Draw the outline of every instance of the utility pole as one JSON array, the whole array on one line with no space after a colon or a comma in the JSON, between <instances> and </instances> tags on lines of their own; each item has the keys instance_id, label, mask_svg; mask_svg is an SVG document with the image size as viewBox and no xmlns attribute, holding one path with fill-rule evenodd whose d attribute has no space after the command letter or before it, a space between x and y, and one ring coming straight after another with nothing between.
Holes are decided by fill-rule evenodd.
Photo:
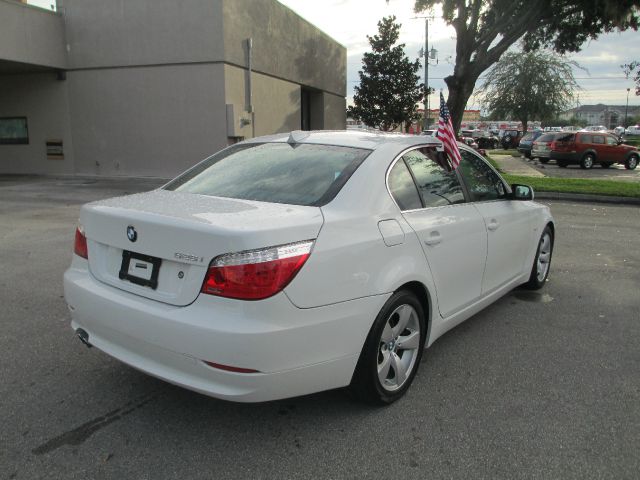
<instances>
[{"instance_id":1,"label":"utility pole","mask_svg":"<svg viewBox=\"0 0 640 480\"><path fill-rule=\"evenodd\" d=\"M626 130L628 127L627 119L628 107L628 103L630 88L627 88L626 106L625 109L625 118L624 122L625 132L626 134Z\"/></svg>"},{"instance_id":2,"label":"utility pole","mask_svg":"<svg viewBox=\"0 0 640 480\"><path fill-rule=\"evenodd\" d=\"M425 22L425 43L423 56L424 60L424 76L425 80L424 87L425 102L424 100L425 111L425 115L423 119L423 130L428 129L430 122L430 114L429 95L430 91L428 83L428 70L429 60L428 37L428 21L436 18L433 16L418 16L413 19L424 18Z\"/></svg>"}]
</instances>

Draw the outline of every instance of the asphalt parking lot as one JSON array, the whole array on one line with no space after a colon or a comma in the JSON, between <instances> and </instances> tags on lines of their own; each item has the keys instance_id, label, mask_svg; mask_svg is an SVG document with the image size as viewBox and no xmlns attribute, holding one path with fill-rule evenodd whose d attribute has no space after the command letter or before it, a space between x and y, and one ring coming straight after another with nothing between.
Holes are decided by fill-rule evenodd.
<instances>
[{"instance_id":1,"label":"asphalt parking lot","mask_svg":"<svg viewBox=\"0 0 640 480\"><path fill-rule=\"evenodd\" d=\"M161 184L162 180L104 180L0 176L0 291L2 330L0 337L0 411L4 423L0 432L0 479L63 478L67 479L304 478L638 478L640 459L640 209L636 206L549 202L558 228L550 281L540 292L516 290L439 339L424 355L418 376L405 398L386 409L359 405L340 390L265 404L235 404L212 399L153 379L80 344L69 327L61 277L70 262L74 229L80 205L89 200L149 189Z\"/></svg>"}]
</instances>

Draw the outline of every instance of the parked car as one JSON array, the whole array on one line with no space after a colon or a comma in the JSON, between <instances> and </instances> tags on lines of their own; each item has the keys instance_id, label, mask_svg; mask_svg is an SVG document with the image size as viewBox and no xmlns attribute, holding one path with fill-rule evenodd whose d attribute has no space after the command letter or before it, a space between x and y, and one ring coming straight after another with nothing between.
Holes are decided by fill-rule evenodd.
<instances>
[{"instance_id":1,"label":"parked car","mask_svg":"<svg viewBox=\"0 0 640 480\"><path fill-rule=\"evenodd\" d=\"M506 149L517 148L522 137L522 132L517 130L505 130L502 137L500 141L503 148Z\"/></svg>"},{"instance_id":2,"label":"parked car","mask_svg":"<svg viewBox=\"0 0 640 480\"><path fill-rule=\"evenodd\" d=\"M619 137L623 135L625 132L625 128L622 126L618 126L613 129L613 134Z\"/></svg>"},{"instance_id":3,"label":"parked car","mask_svg":"<svg viewBox=\"0 0 640 480\"><path fill-rule=\"evenodd\" d=\"M545 164L549 162L552 142L557 138L562 135L562 133L554 132L549 132L543 134L534 141L532 145L531 158L537 158L541 163Z\"/></svg>"},{"instance_id":4,"label":"parked car","mask_svg":"<svg viewBox=\"0 0 640 480\"><path fill-rule=\"evenodd\" d=\"M615 163L625 164L625 168L632 170L636 168L640 157L640 153L637 147L627 145L613 135L606 133L576 132L559 136L551 144L550 158L555 159L559 167L565 167L570 164L578 164L584 169L591 169L596 162L603 168L608 168Z\"/></svg>"},{"instance_id":5,"label":"parked car","mask_svg":"<svg viewBox=\"0 0 640 480\"><path fill-rule=\"evenodd\" d=\"M442 150L442 143L434 137L349 132L295 132L247 140L216 153L156 191L93 202L82 207L71 266L64 275L64 289L75 332L81 340L142 371L174 384L222 399L247 402L266 401L348 386L363 400L388 404L404 395L421 364L422 350L450 329L522 283L532 289L542 288L549 273L555 227L549 208L534 201L531 187L507 184L485 159L461 143L461 166L454 172Z\"/></svg>"},{"instance_id":6,"label":"parked car","mask_svg":"<svg viewBox=\"0 0 640 480\"><path fill-rule=\"evenodd\" d=\"M593 126L587 126L580 130L580 131L585 132L608 132L608 130L606 126L600 125L595 125Z\"/></svg>"},{"instance_id":7,"label":"parked car","mask_svg":"<svg viewBox=\"0 0 640 480\"><path fill-rule=\"evenodd\" d=\"M427 136L431 136L435 135L435 134L437 130L432 130L428 129L430 130L423 130L420 134L420 135Z\"/></svg>"},{"instance_id":8,"label":"parked car","mask_svg":"<svg viewBox=\"0 0 640 480\"><path fill-rule=\"evenodd\" d=\"M476 143L477 143L479 148L484 149L495 149L499 147L500 142L498 138L487 131L481 130L475 129L477 130L462 130L460 134L464 137L468 137L473 138Z\"/></svg>"},{"instance_id":9,"label":"parked car","mask_svg":"<svg viewBox=\"0 0 640 480\"><path fill-rule=\"evenodd\" d=\"M530 132L523 136L519 143L517 150L527 158L532 158L531 152L534 141L540 137L544 132L539 130L535 130L537 131Z\"/></svg>"},{"instance_id":10,"label":"parked car","mask_svg":"<svg viewBox=\"0 0 640 480\"><path fill-rule=\"evenodd\" d=\"M625 130L626 135L640 135L640 125L634 125L636 126L631 126L627 127L626 132Z\"/></svg>"}]
</instances>

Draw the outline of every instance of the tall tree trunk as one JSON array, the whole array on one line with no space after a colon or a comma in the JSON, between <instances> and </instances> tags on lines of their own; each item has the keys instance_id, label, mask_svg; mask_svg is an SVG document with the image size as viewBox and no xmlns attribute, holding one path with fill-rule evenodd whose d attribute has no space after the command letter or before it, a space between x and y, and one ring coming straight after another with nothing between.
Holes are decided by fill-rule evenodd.
<instances>
[{"instance_id":1,"label":"tall tree trunk","mask_svg":"<svg viewBox=\"0 0 640 480\"><path fill-rule=\"evenodd\" d=\"M467 103L472 93L477 79L477 75L467 75L461 78L452 75L445 78L448 88L448 93L447 106L450 112L453 129L457 133L460 129L463 116Z\"/></svg>"}]
</instances>

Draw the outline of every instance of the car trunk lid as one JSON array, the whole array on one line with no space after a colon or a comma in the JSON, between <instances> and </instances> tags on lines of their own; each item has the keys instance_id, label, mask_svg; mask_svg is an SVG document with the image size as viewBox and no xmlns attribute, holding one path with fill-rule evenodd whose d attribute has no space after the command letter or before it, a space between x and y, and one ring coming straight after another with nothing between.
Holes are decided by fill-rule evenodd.
<instances>
[{"instance_id":1,"label":"car trunk lid","mask_svg":"<svg viewBox=\"0 0 640 480\"><path fill-rule=\"evenodd\" d=\"M300 206L224 198L161 190L107 200L88 204L82 208L80 221L84 227L88 243L90 271L95 278L102 282L137 295L174 305L183 306L192 303L199 294L209 263L218 255L273 246L316 238L323 223L323 217L319 207Z\"/></svg>"}]
</instances>

